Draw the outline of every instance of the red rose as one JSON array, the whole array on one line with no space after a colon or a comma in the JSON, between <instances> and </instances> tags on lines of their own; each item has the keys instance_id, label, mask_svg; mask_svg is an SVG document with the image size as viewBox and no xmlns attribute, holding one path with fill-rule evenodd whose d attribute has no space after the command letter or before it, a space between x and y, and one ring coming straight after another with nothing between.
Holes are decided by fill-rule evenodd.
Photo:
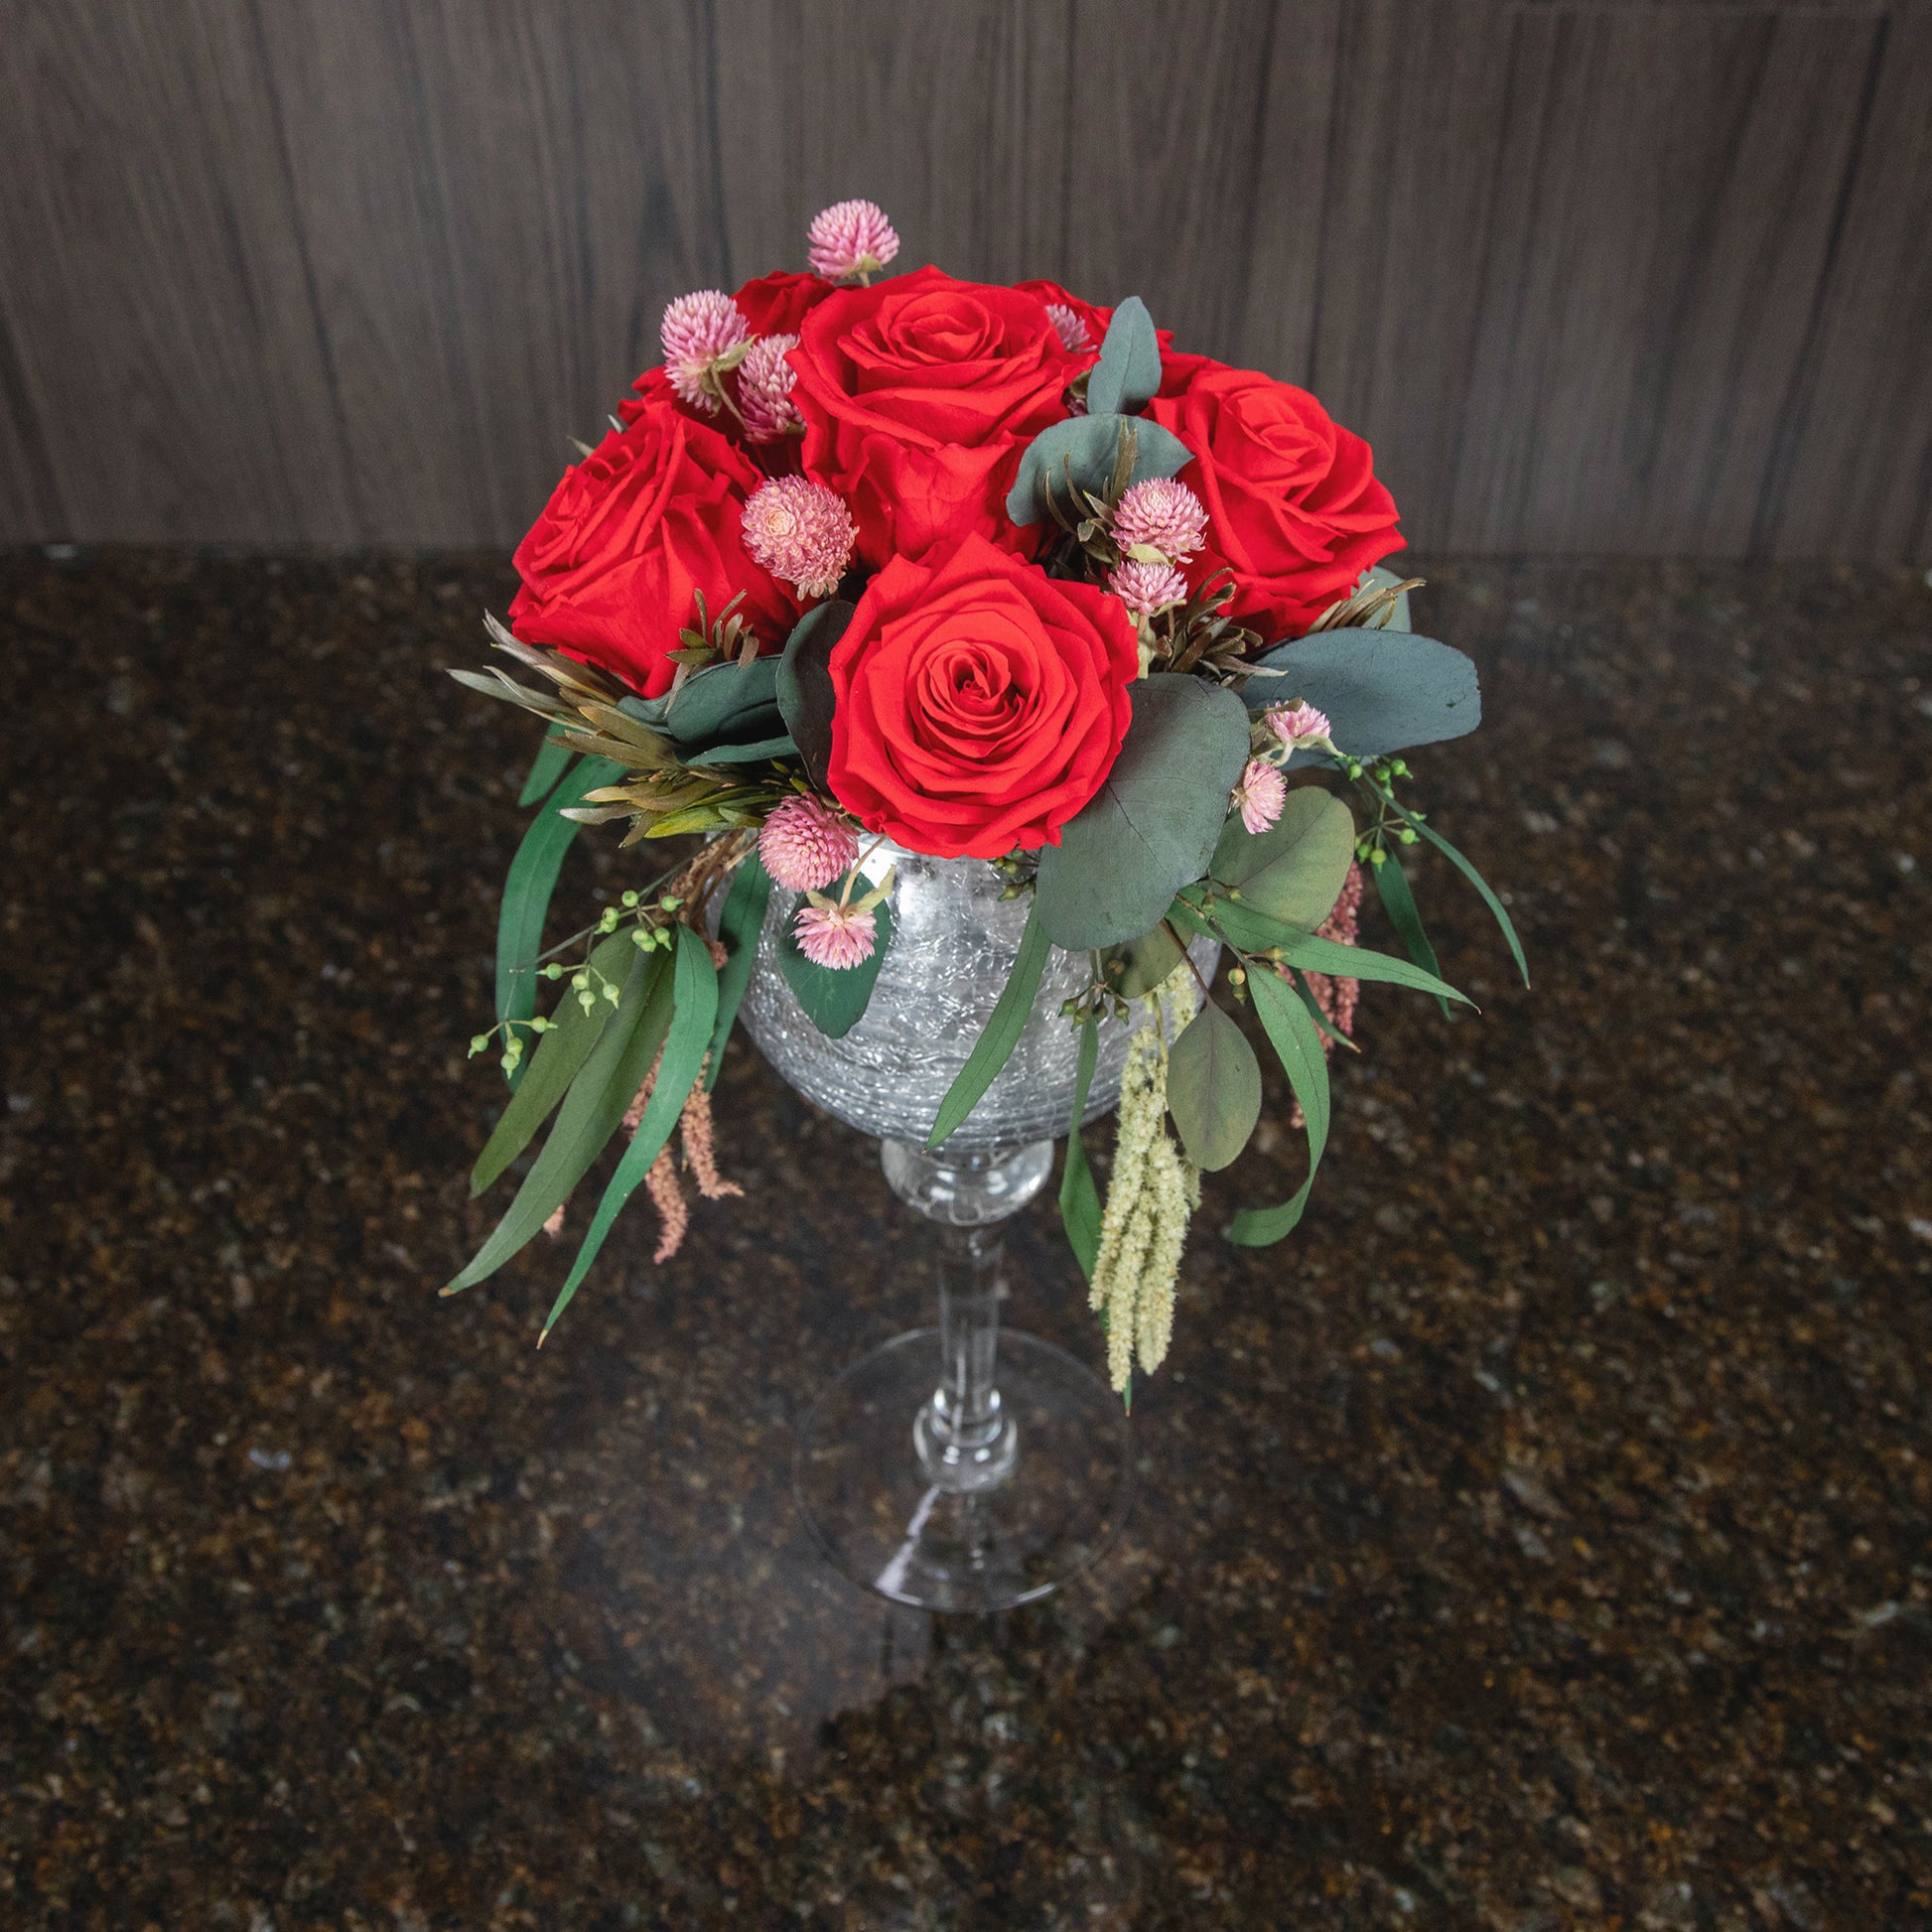
<instances>
[{"instance_id":1,"label":"red rose","mask_svg":"<svg viewBox=\"0 0 1932 1932\"><path fill-rule=\"evenodd\" d=\"M834 292L836 285L814 274L778 270L746 283L735 294L734 301L756 337L798 333L807 314Z\"/></svg>"},{"instance_id":2,"label":"red rose","mask_svg":"<svg viewBox=\"0 0 1932 1932\"><path fill-rule=\"evenodd\" d=\"M1198 492L1209 513L1206 547L1188 568L1189 583L1195 587L1224 566L1232 571L1236 590L1231 614L1261 630L1268 641L1301 634L1323 610L1353 589L1365 570L1402 546L1392 494L1373 475L1369 444L1333 422L1314 396L1262 374L1187 356L1164 377L1163 393L1148 406L1147 415L1178 436L1195 455L1178 476Z\"/></svg>"},{"instance_id":3,"label":"red rose","mask_svg":"<svg viewBox=\"0 0 1932 1932\"><path fill-rule=\"evenodd\" d=\"M1065 415L1061 392L1088 360L1064 349L1040 299L1008 288L960 282L929 266L869 288L841 288L809 313L789 360L799 376L793 396L806 422L803 471L847 499L859 528L859 556L877 568L897 555L913 558L973 531L1010 549L1032 549L1047 535L1045 524L1015 527L1003 506L1023 448L1040 430Z\"/></svg>"},{"instance_id":4,"label":"red rose","mask_svg":"<svg viewBox=\"0 0 1932 1932\"><path fill-rule=\"evenodd\" d=\"M593 454L567 470L545 509L517 548L513 560L523 582L508 612L514 634L612 671L647 697L667 690L676 670L667 653L680 647L678 630L697 621L696 594L701 591L714 619L737 592L746 593L738 610L768 645L785 638L800 610L792 593L745 554L739 521L746 496L764 480L757 466L724 436L687 416L662 397L646 396L623 433L611 432Z\"/></svg>"},{"instance_id":5,"label":"red rose","mask_svg":"<svg viewBox=\"0 0 1932 1932\"><path fill-rule=\"evenodd\" d=\"M839 800L869 827L926 855L996 858L1016 848L1058 843L1060 827L1093 797L1115 760L1132 714L1128 688L1139 668L1137 630L1118 600L1090 585L1057 581L974 534L920 563L896 558L869 584L829 661L836 699L828 781Z\"/></svg>"}]
</instances>

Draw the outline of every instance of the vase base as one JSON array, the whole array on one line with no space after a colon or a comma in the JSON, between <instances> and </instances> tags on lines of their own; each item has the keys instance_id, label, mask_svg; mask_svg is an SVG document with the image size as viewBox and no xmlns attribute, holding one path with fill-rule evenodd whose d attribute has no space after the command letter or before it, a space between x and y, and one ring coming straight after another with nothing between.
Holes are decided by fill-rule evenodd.
<instances>
[{"instance_id":1,"label":"vase base","mask_svg":"<svg viewBox=\"0 0 1932 1932\"><path fill-rule=\"evenodd\" d=\"M983 1612L1007 1608L1044 1596L1093 1563L1120 1534L1131 1502L1130 1435L1120 1401L1097 1376L1065 1351L1024 1333L1001 1332L998 1389L1018 1442L1011 1473L995 1486L956 1491L932 1483L914 1450L914 1428L942 1373L940 1331L930 1327L899 1336L855 1363L822 1395L799 1428L793 1482L801 1510L824 1555L850 1579L892 1600L931 1610Z\"/></svg>"}]
</instances>

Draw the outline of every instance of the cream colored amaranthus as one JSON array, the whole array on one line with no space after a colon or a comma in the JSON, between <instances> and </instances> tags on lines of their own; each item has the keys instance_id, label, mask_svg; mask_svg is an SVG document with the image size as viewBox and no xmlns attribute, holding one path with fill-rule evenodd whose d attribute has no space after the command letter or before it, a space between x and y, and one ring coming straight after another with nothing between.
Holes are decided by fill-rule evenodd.
<instances>
[{"instance_id":1,"label":"cream colored amaranthus","mask_svg":"<svg viewBox=\"0 0 1932 1932\"><path fill-rule=\"evenodd\" d=\"M1148 1018L1131 1040L1121 1088L1116 1152L1091 1286L1090 1305L1101 1313L1107 1332L1109 1378L1115 1393L1127 1392L1137 1351L1142 1371L1152 1373L1166 1357L1172 1333L1176 1280L1188 1223L1200 1200L1199 1170L1186 1160L1166 1129L1168 1054L1166 1020L1171 1009L1177 1031L1195 1012L1198 991L1186 960L1143 1002Z\"/></svg>"}]
</instances>

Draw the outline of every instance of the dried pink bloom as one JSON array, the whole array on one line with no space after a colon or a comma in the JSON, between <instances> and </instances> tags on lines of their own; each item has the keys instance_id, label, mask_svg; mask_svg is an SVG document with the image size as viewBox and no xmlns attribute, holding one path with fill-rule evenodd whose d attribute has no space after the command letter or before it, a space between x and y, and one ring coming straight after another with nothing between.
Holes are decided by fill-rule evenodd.
<instances>
[{"instance_id":1,"label":"dried pink bloom","mask_svg":"<svg viewBox=\"0 0 1932 1932\"><path fill-rule=\"evenodd\" d=\"M716 1165L714 1141L714 1123L709 1093L702 1069L681 1115L681 1135L685 1162L696 1181L700 1192L707 1199L742 1196L743 1187L722 1177Z\"/></svg>"},{"instance_id":2,"label":"dried pink bloom","mask_svg":"<svg viewBox=\"0 0 1932 1932\"><path fill-rule=\"evenodd\" d=\"M1323 1016L1336 1031L1351 1037L1361 983L1356 978L1310 972L1305 974L1311 991ZM1358 943L1360 905L1363 895L1363 877L1359 865L1351 865L1332 910L1316 931L1316 936L1339 944L1354 945ZM1304 1116L1298 1102L1291 1115L1291 1128L1299 1130L1304 1124ZM1332 1053L1332 1043L1324 1035L1322 1042L1324 1053ZM1289 978L1287 967L1276 969Z\"/></svg>"},{"instance_id":3,"label":"dried pink bloom","mask_svg":"<svg viewBox=\"0 0 1932 1932\"><path fill-rule=\"evenodd\" d=\"M1135 616L1144 618L1185 601L1188 589L1184 578L1172 564L1152 564L1128 560L1118 565L1109 575L1108 587Z\"/></svg>"},{"instance_id":4,"label":"dried pink bloom","mask_svg":"<svg viewBox=\"0 0 1932 1932\"><path fill-rule=\"evenodd\" d=\"M1131 486L1118 500L1111 533L1123 550L1136 544L1151 546L1172 560L1186 559L1205 541L1207 514L1199 498L1188 486L1169 479L1151 479Z\"/></svg>"},{"instance_id":5,"label":"dried pink bloom","mask_svg":"<svg viewBox=\"0 0 1932 1932\"><path fill-rule=\"evenodd\" d=\"M784 477L763 483L745 505L741 526L746 549L757 562L806 596L829 596L837 589L856 543L857 529L843 500L828 487L801 477Z\"/></svg>"},{"instance_id":6,"label":"dried pink bloom","mask_svg":"<svg viewBox=\"0 0 1932 1932\"><path fill-rule=\"evenodd\" d=\"M759 857L774 884L789 892L812 892L828 886L848 870L858 858L859 840L851 823L810 796L798 795L781 802L769 815L759 835Z\"/></svg>"},{"instance_id":7,"label":"dried pink bloom","mask_svg":"<svg viewBox=\"0 0 1932 1932\"><path fill-rule=\"evenodd\" d=\"M566 1203L559 1203L543 1224L543 1232L552 1239L560 1237L565 1223L565 1211Z\"/></svg>"},{"instance_id":8,"label":"dried pink bloom","mask_svg":"<svg viewBox=\"0 0 1932 1932\"><path fill-rule=\"evenodd\" d=\"M1092 346L1091 335L1084 319L1068 305L1049 301L1045 306L1049 318L1064 348L1070 352L1083 352Z\"/></svg>"},{"instance_id":9,"label":"dried pink bloom","mask_svg":"<svg viewBox=\"0 0 1932 1932\"><path fill-rule=\"evenodd\" d=\"M787 352L799 345L798 335L781 334L759 339L748 350L738 369L738 401L748 440L756 444L769 442L803 428L803 419L790 397L796 374L786 359Z\"/></svg>"},{"instance_id":10,"label":"dried pink bloom","mask_svg":"<svg viewBox=\"0 0 1932 1932\"><path fill-rule=\"evenodd\" d=\"M660 1236L652 1261L660 1265L672 1258L682 1245L689 1225L689 1207L677 1178L674 1160L668 1142L660 1151L646 1176L645 1185L660 1219Z\"/></svg>"},{"instance_id":11,"label":"dried pink bloom","mask_svg":"<svg viewBox=\"0 0 1932 1932\"><path fill-rule=\"evenodd\" d=\"M815 965L834 970L852 968L872 956L876 945L876 920L872 909L861 911L850 905L807 903L799 908L794 921L794 934L800 951Z\"/></svg>"},{"instance_id":12,"label":"dried pink bloom","mask_svg":"<svg viewBox=\"0 0 1932 1932\"><path fill-rule=\"evenodd\" d=\"M808 232L808 263L813 272L832 280L877 272L893 260L899 249L899 239L883 210L873 201L848 200L829 207L812 219Z\"/></svg>"},{"instance_id":13,"label":"dried pink bloom","mask_svg":"<svg viewBox=\"0 0 1932 1932\"><path fill-rule=\"evenodd\" d=\"M750 326L730 296L714 289L680 296L667 306L659 329L666 366L676 395L686 404L715 414L719 405L717 396L705 384L719 362L751 340Z\"/></svg>"},{"instance_id":14,"label":"dried pink bloom","mask_svg":"<svg viewBox=\"0 0 1932 1932\"><path fill-rule=\"evenodd\" d=\"M1259 834L1275 824L1282 814L1286 791L1285 781L1279 768L1254 759L1246 766L1232 794L1232 805L1239 810L1244 827L1251 834Z\"/></svg>"},{"instance_id":15,"label":"dried pink bloom","mask_svg":"<svg viewBox=\"0 0 1932 1932\"><path fill-rule=\"evenodd\" d=\"M1330 724L1327 716L1304 700L1293 705L1276 707L1264 713L1264 722L1291 752L1311 746L1328 747Z\"/></svg>"}]
</instances>

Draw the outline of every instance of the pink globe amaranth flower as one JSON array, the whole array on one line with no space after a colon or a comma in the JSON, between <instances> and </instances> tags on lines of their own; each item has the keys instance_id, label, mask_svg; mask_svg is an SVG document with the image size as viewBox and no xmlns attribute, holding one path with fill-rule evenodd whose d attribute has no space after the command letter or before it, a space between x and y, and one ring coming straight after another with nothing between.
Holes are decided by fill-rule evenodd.
<instances>
[{"instance_id":1,"label":"pink globe amaranth flower","mask_svg":"<svg viewBox=\"0 0 1932 1932\"><path fill-rule=\"evenodd\" d=\"M799 795L780 803L765 822L759 836L759 857L773 883L789 892L812 892L829 885L853 866L859 851L858 835L849 821L829 810L815 798Z\"/></svg>"},{"instance_id":2,"label":"pink globe amaranth flower","mask_svg":"<svg viewBox=\"0 0 1932 1932\"><path fill-rule=\"evenodd\" d=\"M1252 759L1246 766L1232 794L1232 805L1239 810L1244 827L1251 834L1259 834L1274 825L1281 816L1286 794L1285 780L1280 770L1262 760Z\"/></svg>"},{"instance_id":3,"label":"pink globe amaranth flower","mask_svg":"<svg viewBox=\"0 0 1932 1932\"><path fill-rule=\"evenodd\" d=\"M770 442L786 434L803 429L803 419L790 397L796 374L786 359L787 352L798 345L800 338L794 334L781 334L759 339L748 350L738 368L738 401L748 440L756 444Z\"/></svg>"},{"instance_id":4,"label":"pink globe amaranth flower","mask_svg":"<svg viewBox=\"0 0 1932 1932\"><path fill-rule=\"evenodd\" d=\"M1205 542L1207 512L1196 494L1186 485L1168 479L1151 479L1136 484L1123 493L1115 509L1111 534L1123 550L1135 544L1152 547L1173 561L1186 559Z\"/></svg>"},{"instance_id":5,"label":"pink globe amaranth flower","mask_svg":"<svg viewBox=\"0 0 1932 1932\"><path fill-rule=\"evenodd\" d=\"M892 261L899 249L899 239L884 211L870 200L856 199L832 205L813 218L808 231L808 262L813 272L832 280L876 272Z\"/></svg>"},{"instance_id":6,"label":"pink globe amaranth flower","mask_svg":"<svg viewBox=\"0 0 1932 1932\"><path fill-rule=\"evenodd\" d=\"M757 563L806 596L829 596L836 590L853 553L857 530L845 503L832 489L799 476L768 480L754 492L742 512L741 527L746 550Z\"/></svg>"},{"instance_id":7,"label":"pink globe amaranth flower","mask_svg":"<svg viewBox=\"0 0 1932 1932\"><path fill-rule=\"evenodd\" d=\"M1264 722L1291 753L1309 746L1328 746L1330 734L1330 722L1327 716L1304 700L1291 705L1274 707L1264 714Z\"/></svg>"},{"instance_id":8,"label":"pink globe amaranth flower","mask_svg":"<svg viewBox=\"0 0 1932 1932\"><path fill-rule=\"evenodd\" d=\"M717 396L705 388L705 380L720 361L752 339L749 326L730 296L717 290L703 290L677 298L665 309L659 332L665 363L675 394L686 404L715 415L719 406Z\"/></svg>"},{"instance_id":9,"label":"pink globe amaranth flower","mask_svg":"<svg viewBox=\"0 0 1932 1932\"><path fill-rule=\"evenodd\" d=\"M1185 601L1188 594L1185 578L1171 564L1153 564L1129 560L1118 565L1107 578L1108 587L1135 616L1144 618Z\"/></svg>"},{"instance_id":10,"label":"pink globe amaranth flower","mask_svg":"<svg viewBox=\"0 0 1932 1932\"><path fill-rule=\"evenodd\" d=\"M809 902L798 909L794 922L794 934L800 951L815 965L834 970L850 969L872 956L876 945L876 922L873 910L832 903Z\"/></svg>"},{"instance_id":11,"label":"pink globe amaranth flower","mask_svg":"<svg viewBox=\"0 0 1932 1932\"><path fill-rule=\"evenodd\" d=\"M1069 351L1080 352L1092 347L1092 337L1084 319L1065 303L1049 302L1044 306L1063 346Z\"/></svg>"}]
</instances>

